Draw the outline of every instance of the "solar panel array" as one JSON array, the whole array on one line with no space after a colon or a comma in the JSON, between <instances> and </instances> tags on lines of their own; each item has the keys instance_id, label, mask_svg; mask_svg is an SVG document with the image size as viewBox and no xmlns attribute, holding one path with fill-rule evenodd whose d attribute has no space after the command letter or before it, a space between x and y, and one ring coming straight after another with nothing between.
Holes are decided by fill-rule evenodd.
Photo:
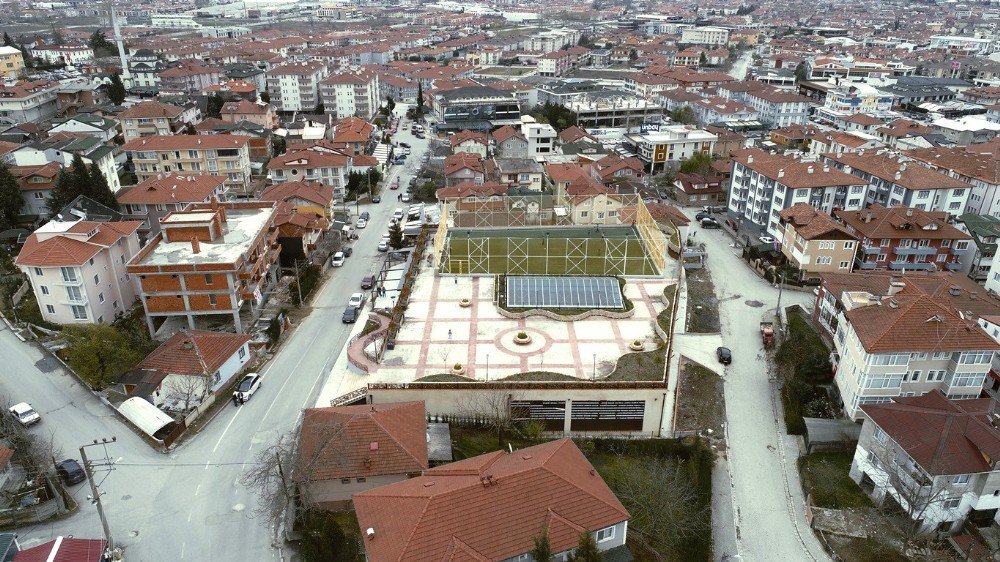
<instances>
[{"instance_id":1,"label":"solar panel array","mask_svg":"<svg viewBox=\"0 0 1000 562\"><path fill-rule=\"evenodd\" d=\"M624 308L623 298L618 279L614 277L553 276L506 276L506 303L508 307L519 308L563 308L586 309L619 309Z\"/></svg>"}]
</instances>

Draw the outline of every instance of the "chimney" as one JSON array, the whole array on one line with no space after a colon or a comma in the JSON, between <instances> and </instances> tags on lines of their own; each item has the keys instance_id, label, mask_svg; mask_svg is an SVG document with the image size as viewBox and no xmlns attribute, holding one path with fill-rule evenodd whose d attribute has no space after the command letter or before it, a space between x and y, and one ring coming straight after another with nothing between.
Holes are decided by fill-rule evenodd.
<instances>
[{"instance_id":1,"label":"chimney","mask_svg":"<svg viewBox=\"0 0 1000 562\"><path fill-rule=\"evenodd\" d=\"M192 253L195 254L199 254L200 252L200 243L198 239L196 238L192 238L191 241L192 249Z\"/></svg>"},{"instance_id":2,"label":"chimney","mask_svg":"<svg viewBox=\"0 0 1000 562\"><path fill-rule=\"evenodd\" d=\"M900 171L897 171L894 176L895 180L900 180L902 175Z\"/></svg>"},{"instance_id":3,"label":"chimney","mask_svg":"<svg viewBox=\"0 0 1000 562\"><path fill-rule=\"evenodd\" d=\"M215 212L219 212L221 215L221 220L224 224L227 220L225 208L221 206L216 195L212 195L210 201L211 205L211 209Z\"/></svg>"},{"instance_id":4,"label":"chimney","mask_svg":"<svg viewBox=\"0 0 1000 562\"><path fill-rule=\"evenodd\" d=\"M369 540L373 539L375 535L375 531L374 528L370 527L366 529L366 534Z\"/></svg>"},{"instance_id":5,"label":"chimney","mask_svg":"<svg viewBox=\"0 0 1000 562\"><path fill-rule=\"evenodd\" d=\"M893 297L898 293L905 287L905 283L901 281L896 279L891 279L889 285L888 292L888 296Z\"/></svg>"},{"instance_id":6,"label":"chimney","mask_svg":"<svg viewBox=\"0 0 1000 562\"><path fill-rule=\"evenodd\" d=\"M753 163L753 155L751 154L747 156L747 163L749 164Z\"/></svg>"},{"instance_id":7,"label":"chimney","mask_svg":"<svg viewBox=\"0 0 1000 562\"><path fill-rule=\"evenodd\" d=\"M824 165L823 167L823 171L824 173L828 173L830 171L830 167L828 165Z\"/></svg>"},{"instance_id":8,"label":"chimney","mask_svg":"<svg viewBox=\"0 0 1000 562\"><path fill-rule=\"evenodd\" d=\"M183 349L188 350L190 350L194 348L194 344L192 340L185 340L182 345Z\"/></svg>"},{"instance_id":9,"label":"chimney","mask_svg":"<svg viewBox=\"0 0 1000 562\"><path fill-rule=\"evenodd\" d=\"M811 165L807 167L807 172L808 174L812 174L814 171L813 165L812 167Z\"/></svg>"},{"instance_id":10,"label":"chimney","mask_svg":"<svg viewBox=\"0 0 1000 562\"><path fill-rule=\"evenodd\" d=\"M778 178L783 178L784 176L784 169L782 168L783 169L779 169L777 175Z\"/></svg>"},{"instance_id":11,"label":"chimney","mask_svg":"<svg viewBox=\"0 0 1000 562\"><path fill-rule=\"evenodd\" d=\"M953 285L949 287L949 294L952 296L959 296L961 292L961 290L959 286Z\"/></svg>"},{"instance_id":12,"label":"chimney","mask_svg":"<svg viewBox=\"0 0 1000 562\"><path fill-rule=\"evenodd\" d=\"M907 217L912 217L913 215L913 209L911 208L907 208L905 213Z\"/></svg>"}]
</instances>

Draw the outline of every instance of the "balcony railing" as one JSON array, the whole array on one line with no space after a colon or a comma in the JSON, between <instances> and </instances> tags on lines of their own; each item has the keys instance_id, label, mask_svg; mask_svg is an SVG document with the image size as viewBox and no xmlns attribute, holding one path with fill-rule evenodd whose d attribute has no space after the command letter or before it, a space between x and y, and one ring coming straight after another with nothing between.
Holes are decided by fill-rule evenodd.
<instances>
[{"instance_id":1,"label":"balcony railing","mask_svg":"<svg viewBox=\"0 0 1000 562\"><path fill-rule=\"evenodd\" d=\"M916 262L894 261L889 263L890 269L897 270L930 270L934 268L934 264L930 262Z\"/></svg>"},{"instance_id":2,"label":"balcony railing","mask_svg":"<svg viewBox=\"0 0 1000 562\"><path fill-rule=\"evenodd\" d=\"M880 253L880 248L876 246L862 246L862 252L867 255L874 255Z\"/></svg>"},{"instance_id":3,"label":"balcony railing","mask_svg":"<svg viewBox=\"0 0 1000 562\"><path fill-rule=\"evenodd\" d=\"M951 247L950 252L953 255L963 255L968 251L968 247L962 248Z\"/></svg>"},{"instance_id":4,"label":"balcony railing","mask_svg":"<svg viewBox=\"0 0 1000 562\"><path fill-rule=\"evenodd\" d=\"M872 262L856 260L856 268L864 270L874 270L877 266L877 262Z\"/></svg>"},{"instance_id":5,"label":"balcony railing","mask_svg":"<svg viewBox=\"0 0 1000 562\"><path fill-rule=\"evenodd\" d=\"M935 255L938 251L938 249L933 247L910 247L908 248L898 247L894 249L894 253L898 255Z\"/></svg>"},{"instance_id":6,"label":"balcony railing","mask_svg":"<svg viewBox=\"0 0 1000 562\"><path fill-rule=\"evenodd\" d=\"M962 264L958 262L946 262L945 267L949 270L957 270L961 268Z\"/></svg>"}]
</instances>

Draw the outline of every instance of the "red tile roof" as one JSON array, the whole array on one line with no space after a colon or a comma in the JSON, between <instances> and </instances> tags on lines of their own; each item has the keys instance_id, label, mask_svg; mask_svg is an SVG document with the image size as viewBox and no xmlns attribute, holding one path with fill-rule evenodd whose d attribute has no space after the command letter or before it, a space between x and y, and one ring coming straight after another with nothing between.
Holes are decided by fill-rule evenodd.
<instances>
[{"instance_id":1,"label":"red tile roof","mask_svg":"<svg viewBox=\"0 0 1000 562\"><path fill-rule=\"evenodd\" d=\"M436 196L439 201L456 199L460 199L472 196L477 197L487 197L503 195L509 190L509 186L496 182L485 182L482 184L477 184L470 182L464 182L453 186L438 188L436 192Z\"/></svg>"},{"instance_id":2,"label":"red tile roof","mask_svg":"<svg viewBox=\"0 0 1000 562\"><path fill-rule=\"evenodd\" d=\"M503 560L531 551L534 538L546 531L553 553L573 548L584 530L597 530L629 520L629 514L573 442L567 438L512 452L498 451L427 470L423 476L354 494L354 503L368 559L374 562L402 561L425 562L448 560Z\"/></svg>"},{"instance_id":3,"label":"red tile roof","mask_svg":"<svg viewBox=\"0 0 1000 562\"><path fill-rule=\"evenodd\" d=\"M511 138L518 138L522 140L526 140L522 133L509 125L504 125L491 133L492 136L495 142L499 144L504 142Z\"/></svg>"},{"instance_id":4,"label":"red tile roof","mask_svg":"<svg viewBox=\"0 0 1000 562\"><path fill-rule=\"evenodd\" d=\"M769 153L759 149L754 148L737 151L732 159L751 169L790 188L811 188L836 186L864 185L865 181L855 176L818 162L804 162L789 156Z\"/></svg>"},{"instance_id":5,"label":"red tile roof","mask_svg":"<svg viewBox=\"0 0 1000 562\"><path fill-rule=\"evenodd\" d=\"M855 211L835 210L835 215L852 230L869 239L933 239L968 240L972 237L948 223L948 213L943 211L939 212L925 211L920 209L907 207L896 207L888 208L874 203L870 208Z\"/></svg>"},{"instance_id":6,"label":"red tile roof","mask_svg":"<svg viewBox=\"0 0 1000 562\"><path fill-rule=\"evenodd\" d=\"M482 132L476 132L467 130L463 130L450 137L450 143L452 148L457 147L466 142L471 142L479 144L483 146L488 146L488 137L486 133Z\"/></svg>"},{"instance_id":7,"label":"red tile roof","mask_svg":"<svg viewBox=\"0 0 1000 562\"><path fill-rule=\"evenodd\" d=\"M107 546L106 540L100 539L89 539L67 538L61 536L56 539L38 546L26 549L14 555L13 562L100 562L104 560L103 554Z\"/></svg>"},{"instance_id":8,"label":"red tile roof","mask_svg":"<svg viewBox=\"0 0 1000 562\"><path fill-rule=\"evenodd\" d=\"M284 201L295 198L302 199L324 207L330 204L333 198L333 187L318 182L302 181L275 184L267 187L261 195L259 200L266 201Z\"/></svg>"},{"instance_id":9,"label":"red tile roof","mask_svg":"<svg viewBox=\"0 0 1000 562\"><path fill-rule=\"evenodd\" d=\"M14 454L14 450L4 447L0 447L0 471L2 471L10 461Z\"/></svg>"},{"instance_id":10,"label":"red tile roof","mask_svg":"<svg viewBox=\"0 0 1000 562\"><path fill-rule=\"evenodd\" d=\"M463 169L469 169L479 173L484 173L484 166L482 160L477 154L469 153L457 153L446 157L444 161L444 172L446 176L454 173Z\"/></svg>"},{"instance_id":11,"label":"red tile roof","mask_svg":"<svg viewBox=\"0 0 1000 562\"><path fill-rule=\"evenodd\" d=\"M183 112L182 108L173 105L151 100L146 100L136 104L122 112L117 116L120 118L156 118L160 117L165 118L176 118Z\"/></svg>"},{"instance_id":12,"label":"red tile roof","mask_svg":"<svg viewBox=\"0 0 1000 562\"><path fill-rule=\"evenodd\" d=\"M581 139L586 139L597 143L597 139L578 126L573 125L559 133L559 139L561 143L569 143L577 141Z\"/></svg>"},{"instance_id":13,"label":"red tile roof","mask_svg":"<svg viewBox=\"0 0 1000 562\"><path fill-rule=\"evenodd\" d=\"M835 239L839 240L856 238L845 227L836 221L828 214L806 203L798 203L779 212L781 218L786 224L791 224L795 231L806 240L821 239Z\"/></svg>"},{"instance_id":14,"label":"red tile roof","mask_svg":"<svg viewBox=\"0 0 1000 562\"><path fill-rule=\"evenodd\" d=\"M1000 458L1000 432L992 425L993 399L950 400L937 389L921 396L913 397L896 397L892 403L861 406L865 414L931 476L990 472L994 470L988 459Z\"/></svg>"},{"instance_id":15,"label":"red tile roof","mask_svg":"<svg viewBox=\"0 0 1000 562\"><path fill-rule=\"evenodd\" d=\"M209 376L216 371L242 347L253 338L249 335L186 329L175 334L143 359L135 368L158 371L176 375Z\"/></svg>"},{"instance_id":16,"label":"red tile roof","mask_svg":"<svg viewBox=\"0 0 1000 562\"><path fill-rule=\"evenodd\" d=\"M209 197L214 191L223 187L225 182L225 176L197 175L168 175L162 178L151 178L137 185L124 188L116 194L116 198L120 204L190 203L207 201Z\"/></svg>"},{"instance_id":17,"label":"red tile roof","mask_svg":"<svg viewBox=\"0 0 1000 562\"><path fill-rule=\"evenodd\" d=\"M32 233L27 239L15 261L16 264L33 267L81 266L101 251L115 243L118 239L131 235L142 225L142 221L126 221L101 223L81 221L68 232L85 233L97 228L98 233L86 240L61 234L42 239L39 238L38 233Z\"/></svg>"},{"instance_id":18,"label":"red tile roof","mask_svg":"<svg viewBox=\"0 0 1000 562\"><path fill-rule=\"evenodd\" d=\"M947 176L943 174L912 162L907 163L903 158L895 158L887 153L877 153L869 151L862 151L855 153L827 153L823 154L824 158L849 166L857 170L881 179L887 182L913 190L949 189L956 188L972 188L967 182Z\"/></svg>"},{"instance_id":19,"label":"red tile roof","mask_svg":"<svg viewBox=\"0 0 1000 562\"><path fill-rule=\"evenodd\" d=\"M299 478L313 482L351 477L362 477L419 473L428 467L425 408L423 402L393 403L306 409L303 417L298 454Z\"/></svg>"}]
</instances>

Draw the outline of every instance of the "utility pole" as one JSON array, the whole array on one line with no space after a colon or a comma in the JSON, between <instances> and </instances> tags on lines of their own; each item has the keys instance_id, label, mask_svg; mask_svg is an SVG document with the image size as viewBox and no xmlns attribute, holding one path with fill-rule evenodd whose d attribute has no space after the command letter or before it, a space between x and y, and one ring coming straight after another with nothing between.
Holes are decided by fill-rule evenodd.
<instances>
[{"instance_id":1,"label":"utility pole","mask_svg":"<svg viewBox=\"0 0 1000 562\"><path fill-rule=\"evenodd\" d=\"M778 289L779 289L777 301L776 313L779 321L780 321L781 315L780 311L781 309L781 299L783 286L784 276L780 274L776 277L778 277Z\"/></svg>"},{"instance_id":2,"label":"utility pole","mask_svg":"<svg viewBox=\"0 0 1000 562\"><path fill-rule=\"evenodd\" d=\"M299 306L303 305L302 304L301 282L300 278L299 273L298 259L294 260L296 280L296 286L298 294Z\"/></svg>"},{"instance_id":3,"label":"utility pole","mask_svg":"<svg viewBox=\"0 0 1000 562\"><path fill-rule=\"evenodd\" d=\"M108 471L113 470L113 464L110 460L107 455L106 447L108 443L114 443L117 437L112 437L110 441L103 437L100 442L95 439L92 444L80 446L79 450L88 482L90 486L92 494L93 502L96 506L102 525L107 545L107 549L110 551L114 549L114 544L109 525L104 511L100 492L94 478L94 466L87 457L86 452L86 447L101 446L105 447L104 462L96 466L108 467Z\"/></svg>"}]
</instances>

